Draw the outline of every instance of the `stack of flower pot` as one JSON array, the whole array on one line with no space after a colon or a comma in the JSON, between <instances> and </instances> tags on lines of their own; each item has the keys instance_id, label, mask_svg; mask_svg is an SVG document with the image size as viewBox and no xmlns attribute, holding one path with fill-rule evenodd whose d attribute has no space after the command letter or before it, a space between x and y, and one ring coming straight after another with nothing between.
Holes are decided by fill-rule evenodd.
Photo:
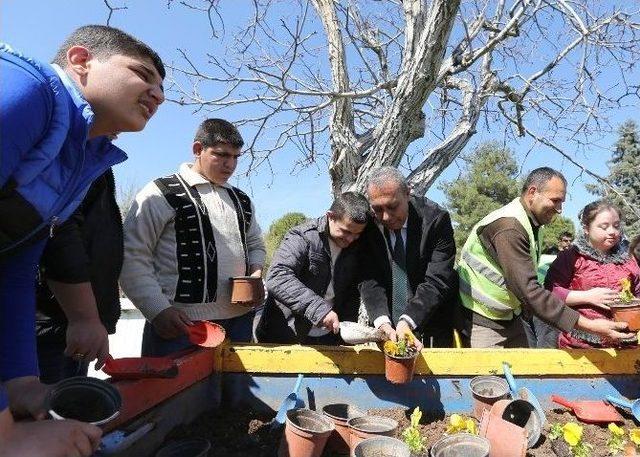
<instances>
[{"instance_id":1,"label":"stack of flower pot","mask_svg":"<svg viewBox=\"0 0 640 457\"><path fill-rule=\"evenodd\" d=\"M381 416L369 415L350 419L347 422L350 432L350 447L352 456L357 445L365 439L377 436L383 436L394 437L399 426L398 422L393 419Z\"/></svg>"},{"instance_id":2,"label":"stack of flower pot","mask_svg":"<svg viewBox=\"0 0 640 457\"><path fill-rule=\"evenodd\" d=\"M350 436L351 432L348 424L348 420L365 416L365 413L353 406L344 403L328 404L323 409L323 414L331 419L334 424L334 431L330 436L327 445L327 451L341 455L348 455L350 452Z\"/></svg>"}]
</instances>

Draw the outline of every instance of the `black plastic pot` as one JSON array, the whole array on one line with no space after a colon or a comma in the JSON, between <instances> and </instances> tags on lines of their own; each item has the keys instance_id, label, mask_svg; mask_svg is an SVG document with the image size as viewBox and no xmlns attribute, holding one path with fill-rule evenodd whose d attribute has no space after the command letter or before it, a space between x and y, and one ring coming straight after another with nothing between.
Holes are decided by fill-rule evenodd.
<instances>
[{"instance_id":1,"label":"black plastic pot","mask_svg":"<svg viewBox=\"0 0 640 457\"><path fill-rule=\"evenodd\" d=\"M120 394L116 388L109 383L99 379L87 377L73 377L62 381L53 386L48 397L48 406L49 414L55 419L73 419L98 425L104 424L115 418L119 414L122 402Z\"/></svg>"}]
</instances>

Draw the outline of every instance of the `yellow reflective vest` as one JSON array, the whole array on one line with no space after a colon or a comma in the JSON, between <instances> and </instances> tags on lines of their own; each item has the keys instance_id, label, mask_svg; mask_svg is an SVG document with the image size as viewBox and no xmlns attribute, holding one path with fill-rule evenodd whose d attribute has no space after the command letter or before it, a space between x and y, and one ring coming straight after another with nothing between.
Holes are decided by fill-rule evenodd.
<instances>
[{"instance_id":1,"label":"yellow reflective vest","mask_svg":"<svg viewBox=\"0 0 640 457\"><path fill-rule=\"evenodd\" d=\"M542 227L538 235L538 240L536 244L529 216L518 197L508 204L490 213L474 226L462 249L458 269L460 281L460 293L463 306L481 315L493 320L509 320L521 313L522 305L518 298L507 289L502 267L492 259L484 247L478 235L480 229L501 218L509 217L514 218L524 227L529 237L532 268L537 267L542 247Z\"/></svg>"}]
</instances>

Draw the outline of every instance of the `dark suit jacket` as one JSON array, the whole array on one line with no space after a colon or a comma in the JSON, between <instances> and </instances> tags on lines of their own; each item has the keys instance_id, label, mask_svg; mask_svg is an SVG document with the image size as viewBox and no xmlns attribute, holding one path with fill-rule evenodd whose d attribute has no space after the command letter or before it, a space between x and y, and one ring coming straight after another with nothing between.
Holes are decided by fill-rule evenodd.
<instances>
[{"instance_id":1,"label":"dark suit jacket","mask_svg":"<svg viewBox=\"0 0 640 457\"><path fill-rule=\"evenodd\" d=\"M453 325L458 303L458 278L454 266L456 250L453 230L449 214L430 199L411 196L409 206L406 248L407 275L413 296L408 301L405 312L418 326L417 330L423 334L425 345L429 346L431 336L435 347L451 347ZM361 260L360 264L367 267L363 273L365 279L360 285L360 292L371 322L381 315L391 315L392 277L385 237L379 228L372 225L363 232L361 251L365 257Z\"/></svg>"},{"instance_id":2,"label":"dark suit jacket","mask_svg":"<svg viewBox=\"0 0 640 457\"><path fill-rule=\"evenodd\" d=\"M331 267L331 257L329 245L327 216L324 216L304 223L291 229L286 235L274 255L266 280L268 294L264 309L256 330L256 336L259 342L278 343L305 343L311 327L319 324L329 311L333 310L337 313L340 320L356 321L360 301L358 287L359 269L357 265L358 241L341 251L336 260L333 273ZM334 272L333 283L335 296L333 308L323 299Z\"/></svg>"}]
</instances>

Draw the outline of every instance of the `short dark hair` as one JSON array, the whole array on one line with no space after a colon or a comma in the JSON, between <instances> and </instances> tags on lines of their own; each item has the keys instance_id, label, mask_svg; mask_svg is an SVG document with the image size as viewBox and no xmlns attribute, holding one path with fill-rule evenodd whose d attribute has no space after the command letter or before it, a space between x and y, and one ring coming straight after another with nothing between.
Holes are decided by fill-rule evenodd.
<instances>
[{"instance_id":1,"label":"short dark hair","mask_svg":"<svg viewBox=\"0 0 640 457\"><path fill-rule=\"evenodd\" d=\"M345 192L337 196L336 196L329 210L339 218L347 217L356 224L365 224L371 219L371 213L370 206L364 195L356 192Z\"/></svg>"},{"instance_id":2,"label":"short dark hair","mask_svg":"<svg viewBox=\"0 0 640 457\"><path fill-rule=\"evenodd\" d=\"M559 235L558 240L561 240L566 237L573 239L574 238L574 234L568 231L564 231Z\"/></svg>"},{"instance_id":3,"label":"short dark hair","mask_svg":"<svg viewBox=\"0 0 640 457\"><path fill-rule=\"evenodd\" d=\"M616 212L622 221L622 215L621 211L619 207L613 203L605 199L601 199L590 203L585 206L579 213L578 217L583 227L588 227L593 221L600 212L607 210L612 210Z\"/></svg>"},{"instance_id":4,"label":"short dark hair","mask_svg":"<svg viewBox=\"0 0 640 457\"><path fill-rule=\"evenodd\" d=\"M68 61L66 56L68 49L74 46L82 46L86 48L94 55L99 58L108 58L116 54L122 54L130 57L143 58L149 58L160 75L164 79L166 75L164 64L158 54L146 44L130 35L116 28L102 25L88 25L77 28L62 44L51 62L64 68Z\"/></svg>"},{"instance_id":5,"label":"short dark hair","mask_svg":"<svg viewBox=\"0 0 640 457\"><path fill-rule=\"evenodd\" d=\"M219 143L228 144L239 149L245 144L237 128L231 123L225 120L216 118L212 118L202 122L198 128L194 140L199 142L205 147L212 147Z\"/></svg>"},{"instance_id":6,"label":"short dark hair","mask_svg":"<svg viewBox=\"0 0 640 457\"><path fill-rule=\"evenodd\" d=\"M549 167L541 167L535 169L531 171L525 180L523 184L521 193L524 194L531 186L535 186L541 191L547 183L554 177L559 178L563 182L566 187L567 183L566 179L560 172Z\"/></svg>"}]
</instances>

